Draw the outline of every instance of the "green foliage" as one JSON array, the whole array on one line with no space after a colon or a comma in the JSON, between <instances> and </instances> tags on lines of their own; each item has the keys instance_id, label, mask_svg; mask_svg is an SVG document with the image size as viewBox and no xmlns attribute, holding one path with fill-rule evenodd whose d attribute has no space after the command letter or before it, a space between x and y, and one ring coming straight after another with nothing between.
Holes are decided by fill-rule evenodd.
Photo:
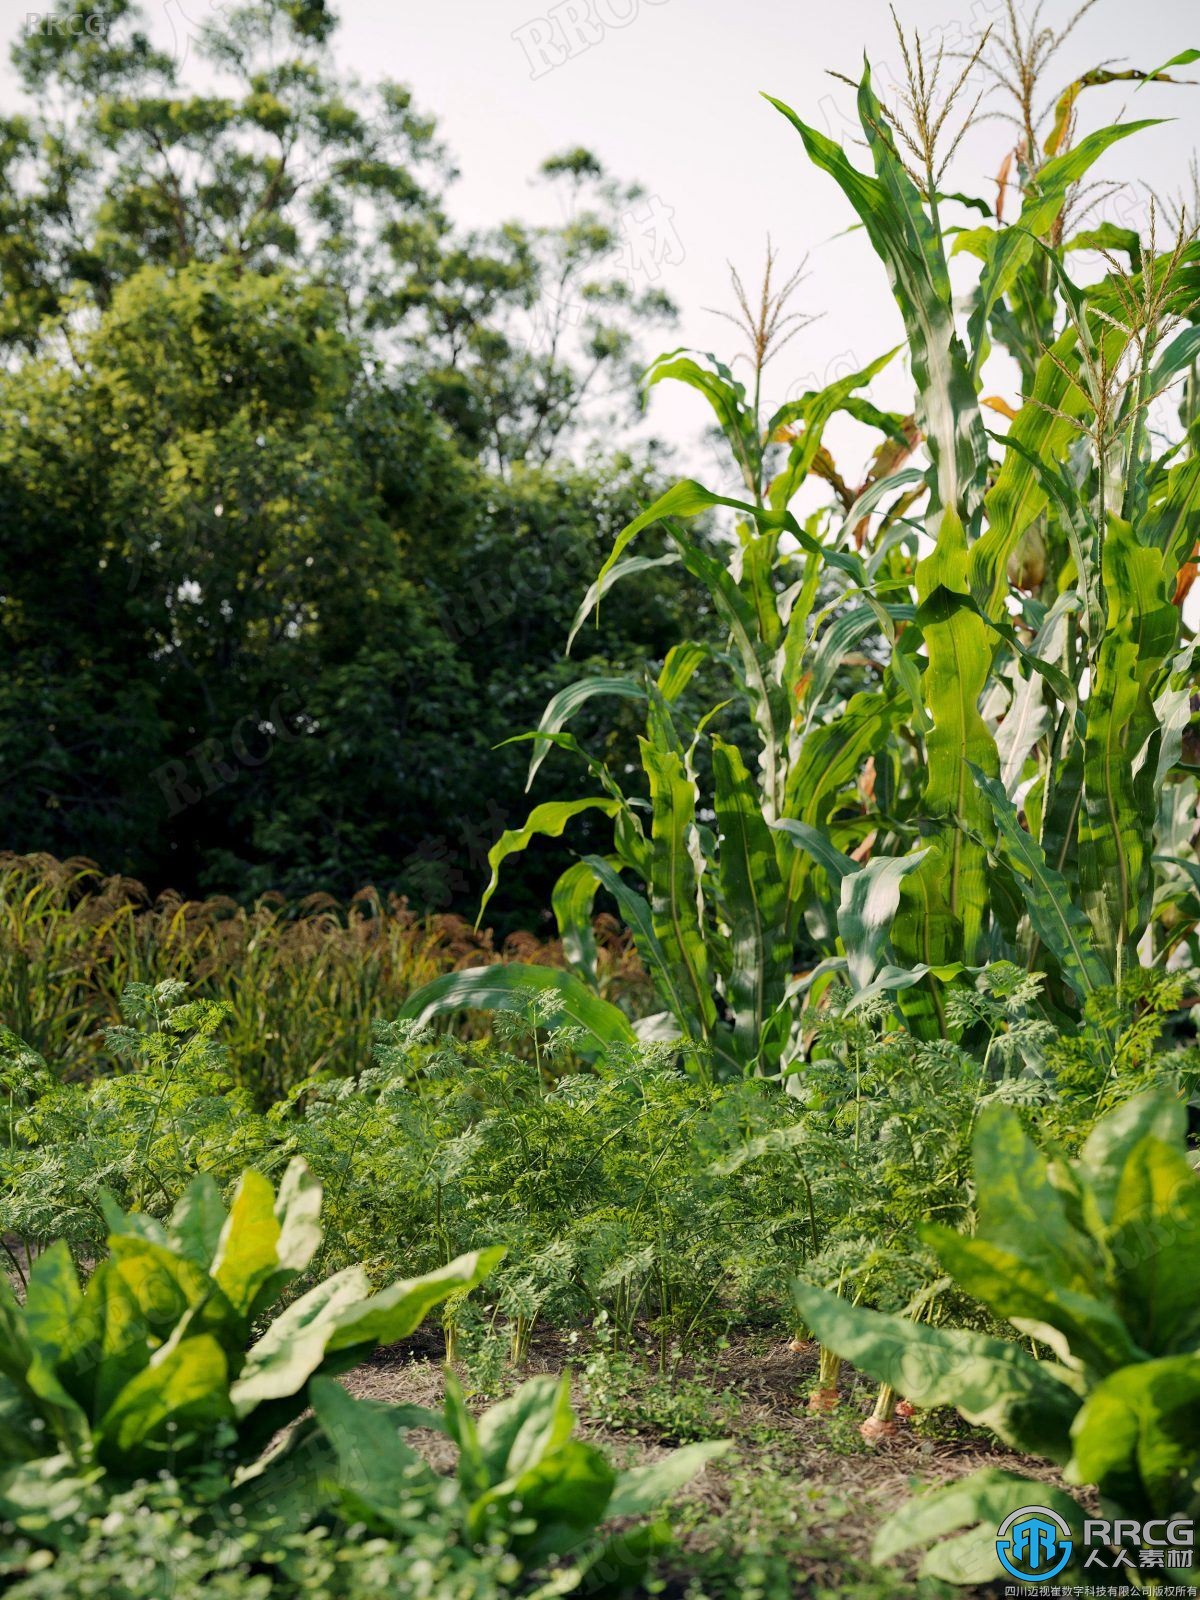
<instances>
[{"instance_id":1,"label":"green foliage","mask_svg":"<svg viewBox=\"0 0 1200 1600\"><path fill-rule=\"evenodd\" d=\"M425 1276L399 1281L373 1294L361 1267L348 1267L290 1301L264 1328L262 1320L309 1265L321 1244L321 1189L301 1160L290 1161L277 1191L253 1169L242 1173L227 1209L213 1178L204 1173L190 1183L164 1223L105 1201L108 1251L82 1288L68 1246L60 1239L40 1254L29 1271L23 1304L0 1280L0 1315L4 1328L2 1379L6 1454L13 1463L0 1485L0 1508L19 1526L47 1457L68 1469L81 1495L99 1475L127 1483L165 1466L178 1471L198 1462L244 1468L307 1406L310 1378L352 1368L378 1345L407 1337L433 1307L452 1294L469 1292L495 1265L503 1250L474 1251Z\"/></svg>"},{"instance_id":2,"label":"green foliage","mask_svg":"<svg viewBox=\"0 0 1200 1600\"><path fill-rule=\"evenodd\" d=\"M882 412L864 392L891 354L765 417L760 404L765 366L802 322L767 265L758 310L734 277L754 382L714 356L673 350L650 369L648 386L672 378L699 392L710 406L744 489L736 499L687 479L661 495L619 533L570 635L620 577L646 571L631 542L659 528L668 552L703 589L727 639L716 659L725 674L706 706L676 705L668 672L626 684L582 678L542 718L530 778L548 742L580 754L618 808L604 870L586 857L598 882L617 898L672 1027L723 1075L789 1070L804 1054L804 1007L836 981L859 997L888 992L918 1038L953 1037L949 991L991 959L1047 970L1046 1012L1062 1024L1090 1020L1089 997L1185 945L1195 960L1195 899L1162 915L1194 861L1195 780L1181 756L1195 666L1179 618L1197 533L1196 398L1200 250L1185 218L1168 250L1146 240L1127 271L1110 257L1100 281L1081 287L1067 273L1072 195L1110 146L1151 124L1127 122L1076 137L1073 84L1044 149L1018 154L1020 214L1008 224L984 202L939 193L937 141L961 81L941 109L905 44L913 127L877 97L868 67L858 87L858 115L873 171L778 100L811 160L840 187L884 266L903 321L915 393L910 417ZM560 732L567 713L600 691L647 703L640 792ZM1028 370L1027 395L1003 437L983 427L982 370L993 343L1010 346ZM881 434L866 480L851 489L823 442L827 425L841 412ZM950 255L968 249L983 265L963 325L951 280ZM710 510L734 513L726 554L703 549L688 527ZM1178 424L1164 440L1147 424L1147 412L1185 374ZM838 668L864 642L878 676L868 689ZM791 507L815 478L833 487L835 500L802 517ZM967 231L947 219L964 203L989 219ZM676 646L689 661L712 654L701 639ZM1183 837L1184 855L1171 873L1163 845ZM815 965L815 979L793 980L795 965ZM927 468L904 465L920 446Z\"/></svg>"},{"instance_id":3,"label":"green foliage","mask_svg":"<svg viewBox=\"0 0 1200 1600\"><path fill-rule=\"evenodd\" d=\"M161 890L350 895L371 882L433 910L474 905L491 835L518 820L522 753L491 750L569 680L557 658L579 588L656 481L648 464L619 452L617 420L635 412L638 332L671 312L660 292L631 289L620 270L620 219L635 195L589 162L551 164L544 180L564 193L562 226L505 225L490 236L460 236L439 203L448 168L431 122L397 83L365 90L337 74L328 45L335 18L283 0L223 7L190 40L187 68L150 42L128 0L91 15L65 2L22 30L13 55L30 110L0 118L0 342L10 354L0 385L0 660L0 831L6 848L92 859ZM698 595L652 571L640 592L615 596L591 662L612 675L665 653ZM505 912L531 923L565 861L552 851L529 897ZM602 436L604 454L573 447Z\"/></svg>"},{"instance_id":4,"label":"green foliage","mask_svg":"<svg viewBox=\"0 0 1200 1600\"><path fill-rule=\"evenodd\" d=\"M824 1343L920 1405L954 1405L968 1421L989 1426L1007 1445L1060 1462L1068 1483L1094 1485L1110 1514L1139 1518L1197 1515L1197 1408L1200 1391L1200 1299L1188 1264L1200 1233L1200 1181L1186 1156L1184 1108L1179 1101L1150 1094L1128 1100L1094 1126L1076 1162L1046 1161L1011 1110L997 1107L981 1116L974 1144L977 1226L971 1237L931 1222L922 1236L956 1286L1027 1337L1035 1354L1002 1339L868 1312L806 1284L795 1284L797 1308ZM992 1554L995 1524L1009 1511L1040 1497L1079 1525L1080 1508L1070 1497L1014 1475L989 1471L913 1502L881 1529L877 1549L881 1557L957 1533L925 1557L923 1572L956 1581L984 1581L1002 1573Z\"/></svg>"},{"instance_id":5,"label":"green foliage","mask_svg":"<svg viewBox=\"0 0 1200 1600\"><path fill-rule=\"evenodd\" d=\"M334 1504L348 1520L404 1542L420 1529L432 1507L465 1544L512 1552L518 1571L534 1572L548 1561L570 1558L570 1567L556 1574L550 1593L589 1592L597 1580L616 1593L635 1586L654 1550L667 1540L667 1528L655 1522L605 1536L601 1531L609 1521L646 1516L726 1448L713 1443L688 1445L649 1465L617 1473L598 1449L573 1437L575 1418L570 1403L569 1378L534 1377L475 1420L455 1379L449 1376L443 1415L414 1414L413 1408L353 1399L336 1383L318 1380L313 1389L315 1415L335 1455L331 1479ZM459 1452L453 1500L444 1479L430 1469L402 1436L406 1427L432 1426L448 1434Z\"/></svg>"}]
</instances>

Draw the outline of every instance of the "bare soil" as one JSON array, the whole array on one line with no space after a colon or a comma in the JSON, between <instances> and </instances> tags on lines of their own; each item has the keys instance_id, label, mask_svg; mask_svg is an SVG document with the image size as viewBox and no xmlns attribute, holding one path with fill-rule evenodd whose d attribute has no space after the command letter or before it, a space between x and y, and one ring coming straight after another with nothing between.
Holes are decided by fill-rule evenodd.
<instances>
[{"instance_id":1,"label":"bare soil","mask_svg":"<svg viewBox=\"0 0 1200 1600\"><path fill-rule=\"evenodd\" d=\"M736 1473L753 1473L756 1456L768 1455L763 1466L794 1494L799 1484L805 1502L804 1515L815 1514L821 1534L811 1560L796 1560L796 1595L809 1595L838 1588L839 1563L847 1569L866 1564L876 1528L916 1489L958 1479L986 1466L1029 1475L1042 1482L1060 1481L1050 1464L1005 1450L949 1413L898 1421L894 1435L868 1446L860 1437L857 1425L870 1414L876 1393L872 1384L844 1368L834 1416L809 1414L806 1401L818 1371L816 1345L794 1347L747 1337L716 1353L678 1364L675 1378L700 1378L716 1396L726 1389L737 1398L731 1415L716 1404L713 1436L733 1439L737 1452L709 1466L680 1499L686 1513L679 1568L685 1578L688 1552L709 1549L727 1532ZM345 1380L352 1393L364 1397L438 1407L443 1391L441 1337L430 1328L404 1344L380 1351ZM537 1337L525 1368L510 1374L512 1384L536 1373L576 1369L572 1382L581 1435L599 1445L620 1466L654 1460L679 1442L666 1431L640 1422L629 1431L618 1431L590 1419L578 1372L581 1348L550 1332ZM419 1442L435 1466L450 1468L454 1453L447 1441L431 1433ZM1004 1593L1002 1589L987 1587L956 1592L980 1600Z\"/></svg>"}]
</instances>

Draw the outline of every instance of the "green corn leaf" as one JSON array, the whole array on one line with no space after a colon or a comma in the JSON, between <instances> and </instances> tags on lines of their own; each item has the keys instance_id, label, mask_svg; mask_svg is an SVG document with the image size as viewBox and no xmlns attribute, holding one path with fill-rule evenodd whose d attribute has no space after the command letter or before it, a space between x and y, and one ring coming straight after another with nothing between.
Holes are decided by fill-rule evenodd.
<instances>
[{"instance_id":1,"label":"green corn leaf","mask_svg":"<svg viewBox=\"0 0 1200 1600\"><path fill-rule=\"evenodd\" d=\"M1083 813L1079 833L1080 887L1097 946L1111 970L1118 971L1149 917L1152 842L1158 799L1154 786L1155 761L1134 769L1141 747L1160 734L1152 702L1164 664L1176 648L1179 615L1166 590L1162 552L1139 545L1129 524L1113 517L1103 546L1103 574L1108 603L1106 628L1096 660L1088 705L1088 724L1084 755Z\"/></svg>"},{"instance_id":2,"label":"green corn leaf","mask_svg":"<svg viewBox=\"0 0 1200 1600\"><path fill-rule=\"evenodd\" d=\"M579 800L545 802L533 808L521 829L506 829L488 852L491 877L482 897L476 923L478 928L488 904L498 884L500 867L507 858L526 849L536 836L559 838L569 822L586 811L595 810L613 818L623 807L620 801L610 796L595 796Z\"/></svg>"},{"instance_id":3,"label":"green corn leaf","mask_svg":"<svg viewBox=\"0 0 1200 1600\"><path fill-rule=\"evenodd\" d=\"M587 618L598 605L601 598L618 582L639 572L677 563L678 557L673 551L654 557L639 555L631 556L606 566L605 572L591 584L573 620L564 653L569 656L575 639Z\"/></svg>"},{"instance_id":4,"label":"green corn leaf","mask_svg":"<svg viewBox=\"0 0 1200 1600\"><path fill-rule=\"evenodd\" d=\"M574 974L558 969L514 963L454 971L426 984L409 997L399 1015L401 1020L412 1020L423 1026L435 1017L469 1009L526 1011L532 998L554 996L558 1020L579 1027L592 1037L594 1049L617 1043L634 1043L635 1036L628 1020L617 1007L595 996Z\"/></svg>"},{"instance_id":5,"label":"green corn leaf","mask_svg":"<svg viewBox=\"0 0 1200 1600\"><path fill-rule=\"evenodd\" d=\"M651 869L651 909L655 935L670 966L680 974L680 986L687 996L689 1009L699 1020L702 1037L707 1037L716 1022L716 1010L709 983L708 952L699 921L696 869L689 836L695 826L695 791L677 754L656 748L645 739L639 741L643 764L650 783L653 817Z\"/></svg>"},{"instance_id":6,"label":"green corn leaf","mask_svg":"<svg viewBox=\"0 0 1200 1600\"><path fill-rule=\"evenodd\" d=\"M1032 258L1038 237L1048 233L1061 213L1069 190L1113 143L1134 133L1157 124L1157 119L1109 126L1088 134L1064 154L1054 156L1037 171L1036 192L1025 200L1017 223L994 234L992 247L986 252L986 263L969 326L969 339L972 350L971 376L976 379L988 347L986 335L987 323L998 300L1011 290L1023 266Z\"/></svg>"},{"instance_id":7,"label":"green corn leaf","mask_svg":"<svg viewBox=\"0 0 1200 1600\"><path fill-rule=\"evenodd\" d=\"M593 991L597 990L597 947L592 923L595 897L599 884L596 874L583 860L566 869L555 884L550 898L567 964Z\"/></svg>"},{"instance_id":8,"label":"green corn leaf","mask_svg":"<svg viewBox=\"0 0 1200 1600\"><path fill-rule=\"evenodd\" d=\"M1081 1000L1112 982L1112 974L1093 945L1088 919L1074 903L1071 891L1061 874L1049 864L1038 841L1021 826L1015 807L1000 782L972 764L970 770L993 815L996 835L995 848L1018 882L1033 930L1058 963L1064 977Z\"/></svg>"},{"instance_id":9,"label":"green corn leaf","mask_svg":"<svg viewBox=\"0 0 1200 1600\"><path fill-rule=\"evenodd\" d=\"M648 370L643 380L644 390L666 379L682 382L700 392L710 405L737 464L746 488L751 495L757 497L760 491L762 470L762 446L758 436L753 410L748 404L744 387L727 367L712 353L679 349L659 357ZM701 353L710 366L704 367L692 357Z\"/></svg>"},{"instance_id":10,"label":"green corn leaf","mask_svg":"<svg viewBox=\"0 0 1200 1600\"><path fill-rule=\"evenodd\" d=\"M855 169L838 143L807 125L781 101L767 97L799 132L811 160L835 179L858 214L876 252L888 270L893 293L904 318L914 379L918 389L918 416L933 462L932 480L937 490L931 533L937 538L938 514L949 509L962 521L973 520L981 499L987 462L987 448L973 383L955 326L950 282L940 238L897 152L885 117L873 93L868 68L859 87L859 115L877 172L874 178Z\"/></svg>"},{"instance_id":11,"label":"green corn leaf","mask_svg":"<svg viewBox=\"0 0 1200 1600\"><path fill-rule=\"evenodd\" d=\"M786 892L778 871L776 853L752 780L736 747L714 738L712 745L717 825L720 832L719 870L722 899L729 922L733 959L727 987L735 1018L735 1047L745 1061L756 1058L763 1028L783 997L792 955L792 942L787 930Z\"/></svg>"},{"instance_id":12,"label":"green corn leaf","mask_svg":"<svg viewBox=\"0 0 1200 1600\"><path fill-rule=\"evenodd\" d=\"M1022 406L1005 442L1023 448L1010 448L986 500L987 529L972 546L969 559L970 591L987 616L1000 617L1008 591L1007 568L1009 557L1028 528L1048 506L1048 488L1033 463L1061 464L1079 433L1070 418L1083 418L1090 410L1082 384L1071 382L1072 363L1078 360L1078 337L1073 327L1067 327L1038 363L1032 396Z\"/></svg>"},{"instance_id":13,"label":"green corn leaf","mask_svg":"<svg viewBox=\"0 0 1200 1600\"><path fill-rule=\"evenodd\" d=\"M623 529L616 539L596 581L596 585L604 585L633 539L650 527L673 518L688 521L708 510L722 507L734 510L767 533L789 533L806 553L816 555L863 587L867 587L866 571L861 559L845 551L821 544L801 526L789 511L765 507L713 493L691 479L677 483Z\"/></svg>"},{"instance_id":14,"label":"green corn leaf","mask_svg":"<svg viewBox=\"0 0 1200 1600\"><path fill-rule=\"evenodd\" d=\"M689 998L691 992L685 975L672 965L655 931L652 911L646 899L627 884L613 865L599 857L590 856L582 859L615 899L622 919L633 934L638 952L655 984L657 991L684 1034L691 1037L699 1037L699 1022Z\"/></svg>"},{"instance_id":15,"label":"green corn leaf","mask_svg":"<svg viewBox=\"0 0 1200 1600\"><path fill-rule=\"evenodd\" d=\"M802 422L804 431L791 447L786 465L771 483L768 492L771 506L776 509L785 509L809 475L822 445L825 426L838 411L853 409L853 391L865 386L892 361L899 350L895 347L860 371L837 380L822 390L790 404L775 414L768 426L768 437L773 437L778 427L785 423Z\"/></svg>"},{"instance_id":16,"label":"green corn leaf","mask_svg":"<svg viewBox=\"0 0 1200 1600\"><path fill-rule=\"evenodd\" d=\"M692 543L676 535L675 542L687 571L704 583L737 648L762 746L763 789L765 808L773 815L779 806L786 775L785 755L790 716L785 689L773 669L771 653L758 632L755 613L725 568Z\"/></svg>"},{"instance_id":17,"label":"green corn leaf","mask_svg":"<svg viewBox=\"0 0 1200 1600\"><path fill-rule=\"evenodd\" d=\"M858 871L861 865L835 847L821 829L792 818L784 818L769 824L772 828L784 834L795 844L810 855L815 862L824 869L835 894L840 895L844 879Z\"/></svg>"},{"instance_id":18,"label":"green corn leaf","mask_svg":"<svg viewBox=\"0 0 1200 1600\"><path fill-rule=\"evenodd\" d=\"M850 979L855 990L865 988L875 978L886 952L892 927L900 902L902 881L911 872L918 869L926 854L923 850L901 857L876 857L842 880L837 918L839 935L846 953Z\"/></svg>"},{"instance_id":19,"label":"green corn leaf","mask_svg":"<svg viewBox=\"0 0 1200 1600\"><path fill-rule=\"evenodd\" d=\"M553 696L546 706L534 736L534 743L525 785L526 793L531 789L538 770L553 745L546 735L560 733L569 721L588 701L599 696L637 700L645 700L645 688L631 678L593 677L570 684Z\"/></svg>"},{"instance_id":20,"label":"green corn leaf","mask_svg":"<svg viewBox=\"0 0 1200 1600\"><path fill-rule=\"evenodd\" d=\"M958 959L970 964L976 959L989 899L986 877L986 845L993 832L991 812L971 776L972 765L993 775L999 772L999 756L993 736L978 709L990 673L993 654L987 623L940 582L925 594L917 619L929 658L924 679L924 697L933 725L926 737L927 772L923 803L926 814L944 828L916 877L936 893L942 934L930 948L914 942L905 923L905 941L897 947L903 958L939 964ZM943 522L942 544L918 569L918 584L940 577L963 577L965 546L957 559L947 547L951 516Z\"/></svg>"},{"instance_id":21,"label":"green corn leaf","mask_svg":"<svg viewBox=\"0 0 1200 1600\"><path fill-rule=\"evenodd\" d=\"M671 648L667 653L657 681L657 687L664 700L669 704L678 699L700 665L713 654L709 646L686 641Z\"/></svg>"}]
</instances>

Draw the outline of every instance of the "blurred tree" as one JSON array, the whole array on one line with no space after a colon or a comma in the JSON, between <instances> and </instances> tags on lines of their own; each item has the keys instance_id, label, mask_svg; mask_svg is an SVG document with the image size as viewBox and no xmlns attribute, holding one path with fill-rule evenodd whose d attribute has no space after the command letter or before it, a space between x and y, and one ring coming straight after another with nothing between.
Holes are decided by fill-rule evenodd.
<instances>
[{"instance_id":1,"label":"blurred tree","mask_svg":"<svg viewBox=\"0 0 1200 1600\"><path fill-rule=\"evenodd\" d=\"M519 819L527 747L491 748L536 721L547 695L582 669L560 655L578 597L649 485L632 463L516 470L506 482L468 456L416 387L382 371L341 324L337 294L285 270L249 275L229 260L144 270L120 284L92 329L70 331L70 361L47 349L0 378L0 773L0 839L6 847L86 854L163 887L350 891L369 878L431 904L471 906L484 877L484 854L496 832ZM599 670L661 656L695 600L669 571L614 595L599 632L583 636ZM529 915L554 866L549 860L520 910Z\"/></svg>"}]
</instances>

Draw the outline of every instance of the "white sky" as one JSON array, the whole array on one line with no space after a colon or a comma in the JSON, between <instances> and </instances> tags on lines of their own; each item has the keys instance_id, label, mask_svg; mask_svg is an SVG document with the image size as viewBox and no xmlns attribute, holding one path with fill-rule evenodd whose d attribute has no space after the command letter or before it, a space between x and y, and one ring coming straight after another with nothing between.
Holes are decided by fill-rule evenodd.
<instances>
[{"instance_id":1,"label":"white sky","mask_svg":"<svg viewBox=\"0 0 1200 1600\"><path fill-rule=\"evenodd\" d=\"M342 21L335 48L342 65L364 77L386 75L411 83L420 106L435 114L462 175L450 192L450 210L465 225L482 226L513 216L549 220L548 202L529 182L545 155L578 143L592 148L616 176L639 180L654 199L667 258L644 265L645 276L667 290L683 309L677 342L728 353L735 332L702 308L729 304L727 260L755 282L769 231L785 266L811 258L799 303L822 319L792 342L773 373L773 401L862 366L900 339L899 323L883 273L861 232L844 235L852 215L832 181L809 165L798 137L758 92L770 92L837 137L851 137L852 92L826 75L827 66L856 76L865 48L884 87L898 72L898 52L885 0L573 0L553 8L560 24L582 19L566 59L546 0L441 0L441 4L334 0ZM1109 153L1099 171L1132 183L1151 174L1159 191L1179 192L1200 134L1200 88L1123 85L1089 90L1080 103L1082 125L1157 114L1177 120L1133 137ZM1200 39L1200 9L1195 0L1100 0L1069 41L1047 81L1048 93L1102 61L1152 68ZM1003 17L1003 0L902 0L905 25L942 34L953 49ZM993 175L1010 140L1004 123L980 125L963 146L950 184L994 197ZM699 395L665 384L652 400L652 426L691 455L708 416ZM153 32L185 51L191 26L219 9L221 0L150 0ZM911 392L900 366L874 393L901 406ZM0 0L7 36L22 24L29 6ZM1046 0L1044 20L1062 25L1073 0ZM1145 205L1136 195L1132 202L1108 202L1103 214L1119 221L1123 204ZM712 481L712 462L693 455L692 464Z\"/></svg>"},{"instance_id":2,"label":"white sky","mask_svg":"<svg viewBox=\"0 0 1200 1600\"><path fill-rule=\"evenodd\" d=\"M454 214L471 225L533 212L541 199L528 181L545 154L575 143L592 147L615 175L639 180L667 213L672 250L657 279L683 310L678 343L727 352L735 331L702 308L729 305L728 260L754 283L769 231L784 265L810 260L799 303L822 316L782 353L772 377L777 399L863 366L902 337L886 279L861 232L843 234L854 218L832 181L809 165L798 136L759 92L768 91L838 138L852 137L853 91L827 76L827 67L857 76L865 49L881 85L898 75L899 54L885 0L615 0L576 7L576 15L632 19L600 31L597 41L550 68L537 42L549 37L548 56L561 55L562 30L554 32L546 0L448 0L437 6L341 0L340 57L357 72L382 70L411 82L421 102L436 114L463 175L450 194ZM1091 89L1079 101L1084 129L1121 117L1173 116L1174 122L1133 136L1106 157L1103 175L1134 182L1151 173L1159 190L1180 190L1200 134L1200 88L1122 85ZM1069 40L1048 79L1048 93L1104 60L1150 69L1200 41L1200 7L1192 0L1144 0L1135 8L1100 0ZM1003 18L1002 0L901 0L906 26L940 31L953 50ZM959 186L994 198L995 186L980 181L996 172L1010 137L1005 123L981 123L961 152L953 178ZM655 390L651 415L656 431L687 448L709 419L702 398L674 384ZM911 391L900 365L875 392L902 405ZM1047 0L1043 20L1061 25L1073 8L1072 0ZM1109 202L1104 214L1119 219L1118 202ZM1200 64L1176 76L1200 78Z\"/></svg>"}]
</instances>

